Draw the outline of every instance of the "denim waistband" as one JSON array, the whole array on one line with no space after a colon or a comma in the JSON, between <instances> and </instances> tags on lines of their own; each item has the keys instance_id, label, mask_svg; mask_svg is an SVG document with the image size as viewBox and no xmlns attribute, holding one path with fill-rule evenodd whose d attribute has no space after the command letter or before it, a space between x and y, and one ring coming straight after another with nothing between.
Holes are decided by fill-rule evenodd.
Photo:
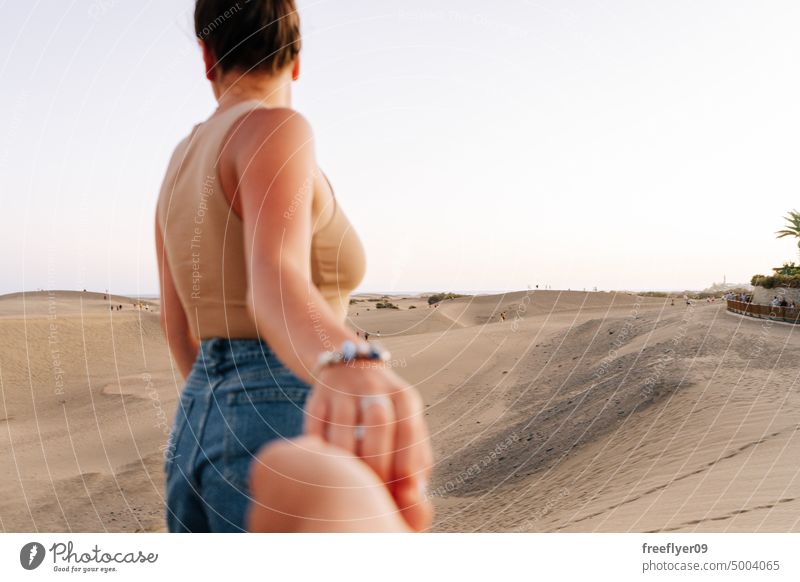
<instances>
[{"instance_id":1,"label":"denim waistband","mask_svg":"<svg viewBox=\"0 0 800 582\"><path fill-rule=\"evenodd\" d=\"M231 339L220 337L215 337L201 340L199 354L193 365L192 371L187 379L185 391L205 393L209 391L239 389L248 386L251 381L264 385L265 378L271 378L275 386L311 388L306 383L294 375L292 371L283 364L267 343L259 339Z\"/></svg>"},{"instance_id":2,"label":"denim waistband","mask_svg":"<svg viewBox=\"0 0 800 582\"><path fill-rule=\"evenodd\" d=\"M228 362L237 362L254 359L261 359L274 357L274 353L267 343L260 339L235 339L216 337L201 340L200 351L203 359L207 362L220 364Z\"/></svg>"}]
</instances>

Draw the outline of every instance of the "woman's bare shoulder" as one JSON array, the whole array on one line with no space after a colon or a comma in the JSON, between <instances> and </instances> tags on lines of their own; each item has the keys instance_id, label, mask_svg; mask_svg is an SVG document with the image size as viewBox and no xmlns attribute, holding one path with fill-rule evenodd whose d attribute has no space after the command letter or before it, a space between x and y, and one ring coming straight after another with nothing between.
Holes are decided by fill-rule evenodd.
<instances>
[{"instance_id":1,"label":"woman's bare shoulder","mask_svg":"<svg viewBox=\"0 0 800 582\"><path fill-rule=\"evenodd\" d=\"M313 134L310 124L303 115L290 108L258 108L243 115L232 127L225 141L220 155L219 170L223 183L234 188L245 169L257 167L264 173L268 173L271 169L277 172L285 161L302 150L309 151L313 159Z\"/></svg>"},{"instance_id":2,"label":"woman's bare shoulder","mask_svg":"<svg viewBox=\"0 0 800 582\"><path fill-rule=\"evenodd\" d=\"M310 123L301 113L289 108L258 108L241 117L234 129L232 137L240 146L259 149L268 143L272 147L281 144L298 146L313 139L313 133Z\"/></svg>"}]
</instances>

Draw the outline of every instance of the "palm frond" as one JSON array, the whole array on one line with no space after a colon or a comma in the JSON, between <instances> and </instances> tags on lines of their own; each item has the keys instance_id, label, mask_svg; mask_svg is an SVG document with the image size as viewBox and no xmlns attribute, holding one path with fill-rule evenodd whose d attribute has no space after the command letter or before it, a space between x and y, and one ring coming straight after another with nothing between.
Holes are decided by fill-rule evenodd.
<instances>
[{"instance_id":1,"label":"palm frond","mask_svg":"<svg viewBox=\"0 0 800 582\"><path fill-rule=\"evenodd\" d=\"M775 232L777 238L792 237L800 238L800 213L796 210L791 210L784 218L787 227Z\"/></svg>"}]
</instances>

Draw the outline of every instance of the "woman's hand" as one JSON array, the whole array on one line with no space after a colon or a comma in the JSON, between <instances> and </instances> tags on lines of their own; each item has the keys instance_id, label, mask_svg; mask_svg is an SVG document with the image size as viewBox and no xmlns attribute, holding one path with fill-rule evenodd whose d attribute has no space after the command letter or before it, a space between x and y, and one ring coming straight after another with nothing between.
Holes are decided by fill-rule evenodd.
<instances>
[{"instance_id":1,"label":"woman's hand","mask_svg":"<svg viewBox=\"0 0 800 582\"><path fill-rule=\"evenodd\" d=\"M431 467L432 457L427 427L424 421L422 400L417 391L379 361L357 361L346 364L342 363L324 367L317 375L312 393L306 406L306 433L317 436L362 458L377 474L391 492L398 507L409 526L418 531L426 528L430 524L432 512L425 490Z\"/></svg>"}]
</instances>

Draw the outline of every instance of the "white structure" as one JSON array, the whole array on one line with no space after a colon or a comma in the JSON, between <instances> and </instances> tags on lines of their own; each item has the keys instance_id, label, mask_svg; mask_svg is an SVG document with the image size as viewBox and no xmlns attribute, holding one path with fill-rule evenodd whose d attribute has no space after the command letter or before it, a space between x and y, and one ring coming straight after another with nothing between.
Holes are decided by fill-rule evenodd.
<instances>
[{"instance_id":1,"label":"white structure","mask_svg":"<svg viewBox=\"0 0 800 582\"><path fill-rule=\"evenodd\" d=\"M790 303L794 301L796 304L800 304L800 288L793 288L777 287L770 290L760 286L755 286L753 290L753 303L763 305L769 305L773 298L776 296L783 298L785 297L786 301Z\"/></svg>"}]
</instances>

